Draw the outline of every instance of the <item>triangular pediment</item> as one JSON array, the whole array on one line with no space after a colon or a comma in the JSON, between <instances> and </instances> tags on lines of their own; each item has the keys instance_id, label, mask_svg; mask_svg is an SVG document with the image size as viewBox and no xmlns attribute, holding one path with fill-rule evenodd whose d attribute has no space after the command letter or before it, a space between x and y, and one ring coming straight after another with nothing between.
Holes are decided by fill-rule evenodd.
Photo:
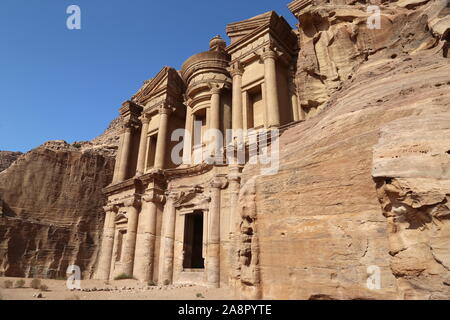
<instances>
[{"instance_id":1,"label":"triangular pediment","mask_svg":"<svg viewBox=\"0 0 450 320\"><path fill-rule=\"evenodd\" d=\"M273 11L268 12L264 13L243 21L232 23L227 25L226 31L231 40L231 43L233 43L245 36L260 28L265 25L269 25L273 18L278 15Z\"/></svg>"},{"instance_id":2,"label":"triangular pediment","mask_svg":"<svg viewBox=\"0 0 450 320\"><path fill-rule=\"evenodd\" d=\"M175 95L177 96L182 95L184 88L184 83L177 71L173 68L167 66L161 69L161 70L153 79L145 81L141 89L134 95L132 99L137 103L142 105L146 105L153 97L164 95Z\"/></svg>"},{"instance_id":3,"label":"triangular pediment","mask_svg":"<svg viewBox=\"0 0 450 320\"><path fill-rule=\"evenodd\" d=\"M227 51L232 57L232 59L243 58L247 55L254 56L255 51L265 46L273 46L277 47L283 52L290 56L294 55L297 44L297 37L288 22L274 11L271 11L240 22L233 23L227 26L227 33L231 40L231 44L227 47Z\"/></svg>"}]
</instances>

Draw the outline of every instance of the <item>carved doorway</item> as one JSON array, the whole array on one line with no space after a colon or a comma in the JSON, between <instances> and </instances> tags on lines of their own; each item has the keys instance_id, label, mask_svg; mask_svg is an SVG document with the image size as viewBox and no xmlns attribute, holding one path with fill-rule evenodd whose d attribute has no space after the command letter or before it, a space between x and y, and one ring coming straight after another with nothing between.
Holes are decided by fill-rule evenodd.
<instances>
[{"instance_id":1,"label":"carved doorway","mask_svg":"<svg viewBox=\"0 0 450 320\"><path fill-rule=\"evenodd\" d=\"M195 210L194 212L185 216L184 243L184 252L183 269L204 269L203 246L203 232L204 216L202 210Z\"/></svg>"}]
</instances>

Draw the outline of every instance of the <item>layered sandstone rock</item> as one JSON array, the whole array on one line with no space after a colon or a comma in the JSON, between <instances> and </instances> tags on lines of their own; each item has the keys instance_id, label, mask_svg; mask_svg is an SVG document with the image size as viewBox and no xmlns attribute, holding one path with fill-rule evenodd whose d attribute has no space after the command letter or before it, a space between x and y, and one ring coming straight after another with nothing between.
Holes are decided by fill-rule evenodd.
<instances>
[{"instance_id":1,"label":"layered sandstone rock","mask_svg":"<svg viewBox=\"0 0 450 320\"><path fill-rule=\"evenodd\" d=\"M447 56L448 24L438 32L431 25L444 25L449 18L443 1L424 2L420 4L386 5L382 10L387 28L376 31L364 31L366 14L355 6L315 6L305 10L302 22L311 43L303 39L304 56L299 59L298 83L303 85L303 99L320 106L319 114L285 132L280 139L280 171L274 175L261 175L260 166L247 165L244 170L240 200L242 224L235 278L239 294L247 298L322 299L376 299L449 298L450 235L448 231L450 184L450 64ZM370 291L367 282L372 270L381 270L381 288Z\"/></svg>"},{"instance_id":2,"label":"layered sandstone rock","mask_svg":"<svg viewBox=\"0 0 450 320\"><path fill-rule=\"evenodd\" d=\"M339 0L296 1L291 7L301 22L296 80L298 95L307 120L284 132L280 139L280 167L276 175L263 174L259 165L247 165L243 171L239 198L240 232L233 240L234 248L229 257L234 263L230 281L242 298L313 299L441 299L450 297L449 201L450 195L450 119L449 8L440 0L404 0L396 2L369 1L381 7L381 29L367 29L367 1ZM11 276L61 276L69 264L79 265L87 278L93 274L103 222L101 189L111 181L119 124L116 120L106 135L89 142L80 142L70 145L62 141L48 143L22 156L0 175L0 188L3 193L0 222L0 273ZM380 288L367 286L369 275L380 270ZM178 262L182 257L182 240L177 241L175 252Z\"/></svg>"},{"instance_id":3,"label":"layered sandstone rock","mask_svg":"<svg viewBox=\"0 0 450 320\"><path fill-rule=\"evenodd\" d=\"M8 168L22 153L20 152L0 151L0 172L1 172Z\"/></svg>"},{"instance_id":4,"label":"layered sandstone rock","mask_svg":"<svg viewBox=\"0 0 450 320\"><path fill-rule=\"evenodd\" d=\"M102 190L112 179L116 149L114 131L107 130L104 135L91 142L81 142L70 145L63 141L51 141L21 156L6 170L0 173L0 193L2 202L0 220L0 274L7 276L30 277L54 277L65 276L68 265L78 265L86 279L92 275L97 256L104 218L102 207L105 201Z\"/></svg>"},{"instance_id":5,"label":"layered sandstone rock","mask_svg":"<svg viewBox=\"0 0 450 320\"><path fill-rule=\"evenodd\" d=\"M362 1L342 1L307 0L294 2L290 7L300 21L299 38L300 53L298 57L296 83L301 106L311 117L324 108L334 94L341 89L343 84L353 76L361 65L367 61L370 56L382 50L385 56L414 53L418 51L433 48L437 46L443 46L441 54L447 57L450 25L449 10L445 0L423 1L406 0L391 4L387 2L378 0ZM381 15L378 22L373 16L377 9L370 9L369 5L377 5Z\"/></svg>"},{"instance_id":6,"label":"layered sandstone rock","mask_svg":"<svg viewBox=\"0 0 450 320\"><path fill-rule=\"evenodd\" d=\"M374 149L373 170L372 174L377 184L377 190L384 215L387 219L392 272L398 280L398 287L402 298L439 299L448 299L450 295L450 250L449 246L450 234L450 115L448 108L446 112L430 112L429 114L413 115L390 122L381 128L380 139Z\"/></svg>"}]
</instances>

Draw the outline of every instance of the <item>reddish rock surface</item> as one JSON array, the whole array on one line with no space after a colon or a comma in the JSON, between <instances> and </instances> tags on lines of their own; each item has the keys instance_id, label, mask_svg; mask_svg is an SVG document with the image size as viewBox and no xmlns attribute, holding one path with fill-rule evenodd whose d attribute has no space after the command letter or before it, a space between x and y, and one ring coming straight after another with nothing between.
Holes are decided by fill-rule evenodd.
<instances>
[{"instance_id":1,"label":"reddish rock surface","mask_svg":"<svg viewBox=\"0 0 450 320\"><path fill-rule=\"evenodd\" d=\"M111 182L114 166L114 158L117 147L111 144L107 145L103 143L99 145L89 142L77 143L70 145L63 141L51 141L21 156L6 170L0 173L1 214L0 219L0 275L23 277L63 277L69 265L78 265L86 278L90 277L94 270L104 218L103 207L105 200L101 189ZM114 135L108 130L104 135ZM100 136L99 141L106 140Z\"/></svg>"},{"instance_id":2,"label":"reddish rock surface","mask_svg":"<svg viewBox=\"0 0 450 320\"><path fill-rule=\"evenodd\" d=\"M311 49L307 58L300 58L298 79L305 85L304 98L319 106L318 115L285 132L280 139L280 171L273 176L261 175L259 166L245 166L240 200L242 223L236 279L239 293L245 298L308 299L439 299L450 297L449 277L450 251L449 217L450 175L450 63L447 55L448 33L438 33L431 28L440 20L448 21L448 11L443 1L431 1L424 5L414 5L411 10L391 4L381 9L390 28L367 32L364 23L365 11L354 6L326 6L304 11L304 24L310 19ZM326 70L320 66L336 65L337 76L332 80L326 73L325 81L303 82L314 72L323 74ZM381 286L379 290L368 290L368 267L381 270ZM307 86L315 86L316 92ZM320 43L326 35L327 41Z\"/></svg>"}]
</instances>

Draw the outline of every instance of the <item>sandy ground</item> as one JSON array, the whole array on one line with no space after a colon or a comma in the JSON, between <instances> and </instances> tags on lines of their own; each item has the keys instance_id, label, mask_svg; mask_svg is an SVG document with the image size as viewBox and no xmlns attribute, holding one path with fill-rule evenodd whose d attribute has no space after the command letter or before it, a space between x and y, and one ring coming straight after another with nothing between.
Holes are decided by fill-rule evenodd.
<instances>
[{"instance_id":1,"label":"sandy ground","mask_svg":"<svg viewBox=\"0 0 450 320\"><path fill-rule=\"evenodd\" d=\"M81 289L90 291L72 291L67 288L65 280L59 280L41 279L41 283L48 286L48 291L42 292L42 298L33 297L41 291L29 287L32 279L23 279L26 285L22 288L4 288L4 284L5 280L11 280L14 286L15 282L22 278L14 278L0 277L0 300L228 300L234 298L231 290L227 288L221 288L217 289L198 286L179 285L169 286L149 286L142 284L135 280L106 281L96 280L81 280ZM106 289L112 291L104 291Z\"/></svg>"}]
</instances>

